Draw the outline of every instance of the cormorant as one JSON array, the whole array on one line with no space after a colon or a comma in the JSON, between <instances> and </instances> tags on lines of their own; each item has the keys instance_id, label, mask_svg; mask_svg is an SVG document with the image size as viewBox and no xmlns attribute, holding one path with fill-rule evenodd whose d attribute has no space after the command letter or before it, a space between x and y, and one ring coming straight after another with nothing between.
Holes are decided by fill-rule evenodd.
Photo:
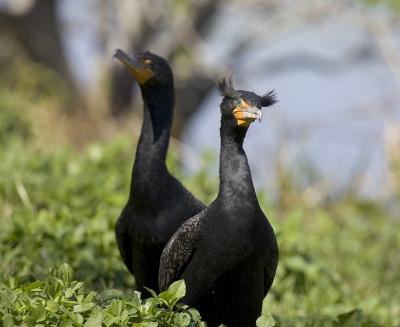
<instances>
[{"instance_id":1,"label":"cormorant","mask_svg":"<svg viewBox=\"0 0 400 327\"><path fill-rule=\"evenodd\" d=\"M256 195L246 155L243 149L243 142L249 126L254 120L261 119L262 113L260 109L276 103L274 90L261 96L248 91L234 90L231 79L222 79L218 84L218 88L223 98L221 105L221 124L220 133L221 139L220 162L220 181L219 192L215 200L204 210L185 222L172 237L166 246L160 260L159 284L161 290L166 289L170 283L178 279L184 279L187 286L187 292L182 302L199 310L204 320L211 326L218 326L221 322L230 327L243 327L254 326L261 312L263 299L271 287L276 271L278 259L278 247L273 229L260 207Z\"/></svg>"},{"instance_id":2,"label":"cormorant","mask_svg":"<svg viewBox=\"0 0 400 327\"><path fill-rule=\"evenodd\" d=\"M139 84L144 104L144 113L142 129L138 143L132 173L129 199L118 220L115 227L117 241L120 253L126 266L135 277L137 288L143 292L144 285L158 292L158 282L159 260L164 247L170 238L182 223L206 207L198 200L175 178L170 174L166 166L165 161L169 141L175 98L172 72L166 60L149 52L143 52L130 56L118 48L113 56L124 64Z\"/></svg>"}]
</instances>

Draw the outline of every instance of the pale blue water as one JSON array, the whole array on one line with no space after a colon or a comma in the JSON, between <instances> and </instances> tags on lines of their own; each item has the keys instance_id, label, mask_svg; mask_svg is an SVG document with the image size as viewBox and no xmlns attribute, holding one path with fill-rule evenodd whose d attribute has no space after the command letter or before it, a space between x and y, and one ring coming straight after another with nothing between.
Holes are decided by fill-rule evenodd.
<instances>
[{"instance_id":1,"label":"pale blue water","mask_svg":"<svg viewBox=\"0 0 400 327\"><path fill-rule=\"evenodd\" d=\"M397 95L397 82L382 57L374 41L366 29L356 25L348 16L305 25L280 37L259 33L249 39L249 30L243 26L262 24L263 20L229 25L229 35L233 35L239 44L246 44L238 50L225 44L229 39L222 30L228 22L237 21L238 12L228 12L217 22L207 40L208 48L215 49L216 61L228 63L237 77L236 84L238 88L251 89L261 94L273 87L278 93L280 102L272 109L266 109L261 124L252 124L245 144L256 185L276 192L276 168L278 159L302 185L317 183L330 194L336 194L358 185L357 191L361 196L374 197L386 196L388 161L385 153L383 135L388 123L399 122L399 103ZM211 148L218 152L219 122L218 106L220 99L215 90L204 101L200 109L187 127L183 141L196 152ZM313 167L313 176L304 171L306 167ZM196 170L195 161L191 159L191 164Z\"/></svg>"}]
</instances>

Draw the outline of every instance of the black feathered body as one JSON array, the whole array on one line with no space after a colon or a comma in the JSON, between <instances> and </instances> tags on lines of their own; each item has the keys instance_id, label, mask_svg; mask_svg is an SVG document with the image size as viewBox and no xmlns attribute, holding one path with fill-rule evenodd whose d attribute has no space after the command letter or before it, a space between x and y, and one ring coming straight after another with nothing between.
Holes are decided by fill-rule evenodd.
<instances>
[{"instance_id":1,"label":"black feathered body","mask_svg":"<svg viewBox=\"0 0 400 327\"><path fill-rule=\"evenodd\" d=\"M163 252L160 264L160 288L164 289L174 280L183 278L187 285L187 293L182 302L197 308L210 326L218 326L221 322L230 327L239 326L255 326L255 322L261 313L263 299L272 285L278 263L278 249L273 229L259 206L253 185L247 159L241 146L247 129L234 126L232 122L227 121L223 118L221 124L220 189L216 200L206 209L186 222L173 236Z\"/></svg>"},{"instance_id":2,"label":"black feathered body","mask_svg":"<svg viewBox=\"0 0 400 327\"><path fill-rule=\"evenodd\" d=\"M118 220L115 228L117 241L120 252L126 266L135 277L137 288L142 291L144 286L151 288L158 291L158 280L159 260L164 247L170 238L183 222L206 207L199 201L175 178L171 176L166 167L165 160L169 140L174 104L174 90L171 76L171 82L166 85L151 85L141 87L142 95L144 102L144 114L142 130L139 140L132 172L132 178L129 199Z\"/></svg>"}]
</instances>

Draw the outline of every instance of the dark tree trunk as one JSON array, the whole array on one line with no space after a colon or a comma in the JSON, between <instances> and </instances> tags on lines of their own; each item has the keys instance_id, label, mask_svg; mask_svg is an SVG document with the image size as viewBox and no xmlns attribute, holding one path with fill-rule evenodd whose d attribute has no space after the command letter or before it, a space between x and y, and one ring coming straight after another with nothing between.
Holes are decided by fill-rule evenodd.
<instances>
[{"instance_id":1,"label":"dark tree trunk","mask_svg":"<svg viewBox=\"0 0 400 327\"><path fill-rule=\"evenodd\" d=\"M0 29L17 42L21 46L34 62L38 63L53 70L59 74L65 83L67 90L71 96L64 108L69 111L73 108L83 109L85 106L72 78L64 52L57 16L57 0L36 0L33 5L26 13L19 15L15 15L5 12L0 12Z\"/></svg>"},{"instance_id":2,"label":"dark tree trunk","mask_svg":"<svg viewBox=\"0 0 400 327\"><path fill-rule=\"evenodd\" d=\"M56 0L37 0L27 13L19 16L15 16L7 13L1 13L0 18L7 29L17 40L23 46L34 61L51 68L61 74L68 82L72 84L72 80L68 68L67 62L64 55L56 12Z\"/></svg>"}]
</instances>

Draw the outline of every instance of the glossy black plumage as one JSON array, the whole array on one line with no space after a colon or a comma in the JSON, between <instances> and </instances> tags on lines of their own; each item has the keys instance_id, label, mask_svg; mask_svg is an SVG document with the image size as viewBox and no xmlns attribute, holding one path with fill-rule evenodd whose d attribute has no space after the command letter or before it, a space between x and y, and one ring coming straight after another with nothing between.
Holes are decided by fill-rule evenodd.
<instances>
[{"instance_id":1,"label":"glossy black plumage","mask_svg":"<svg viewBox=\"0 0 400 327\"><path fill-rule=\"evenodd\" d=\"M144 286L151 288L158 291L158 279L159 261L163 248L173 234L183 222L205 208L177 179L170 175L165 164L165 159L168 147L174 107L174 89L172 73L168 64L164 59L148 52L138 54L133 57L128 57L121 50L117 50L116 57L127 58L129 65L147 65L153 75L140 85L144 106L144 112L143 123L134 161L129 199L120 216L115 227L117 241L121 255L126 266L135 277L137 288L142 291Z\"/></svg>"},{"instance_id":2,"label":"glossy black plumage","mask_svg":"<svg viewBox=\"0 0 400 327\"><path fill-rule=\"evenodd\" d=\"M240 100L244 100L252 108L260 108L265 104L271 105L275 102L274 95L270 92L267 99L246 91L236 91L225 96L221 105L221 121L220 184L218 196L209 207L184 223L169 241L162 254L159 275L161 289L165 289L174 280L183 278L187 286L187 293L182 302L198 309L209 326L218 326L221 322L230 327L255 326L255 322L261 313L263 299L272 285L278 263L278 249L273 229L261 209L257 200L246 155L242 146L248 127L239 126L233 112Z\"/></svg>"}]
</instances>

